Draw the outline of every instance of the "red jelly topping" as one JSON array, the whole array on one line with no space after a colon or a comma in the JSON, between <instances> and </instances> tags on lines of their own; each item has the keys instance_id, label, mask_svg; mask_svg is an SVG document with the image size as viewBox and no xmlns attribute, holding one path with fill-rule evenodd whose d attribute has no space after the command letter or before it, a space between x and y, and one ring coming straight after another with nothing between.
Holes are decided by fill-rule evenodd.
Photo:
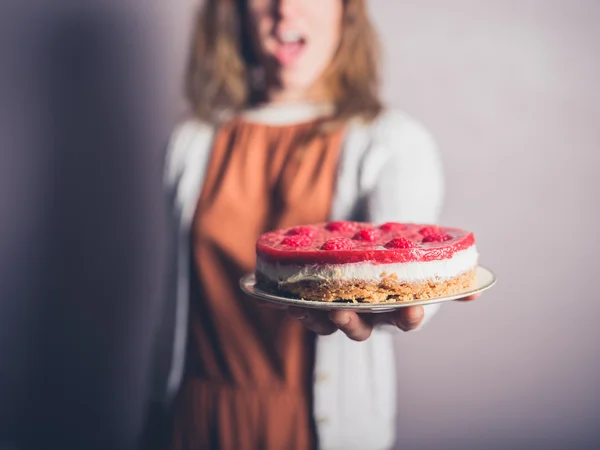
<instances>
[{"instance_id":1,"label":"red jelly topping","mask_svg":"<svg viewBox=\"0 0 600 450\"><path fill-rule=\"evenodd\" d=\"M466 249L474 244L474 235L470 232L459 229L428 225L389 223L378 226L370 223L352 222L333 222L325 224L319 224L273 231L262 235L257 242L256 247L257 254L261 259L286 264L339 264L359 262L369 262L375 264L439 260L450 258L458 251Z\"/></svg>"}]
</instances>

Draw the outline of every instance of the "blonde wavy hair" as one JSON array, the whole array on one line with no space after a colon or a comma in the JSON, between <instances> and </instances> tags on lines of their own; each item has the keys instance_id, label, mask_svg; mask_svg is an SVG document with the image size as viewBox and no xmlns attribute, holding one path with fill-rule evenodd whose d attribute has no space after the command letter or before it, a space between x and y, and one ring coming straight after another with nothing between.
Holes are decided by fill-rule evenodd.
<instances>
[{"instance_id":1,"label":"blonde wavy hair","mask_svg":"<svg viewBox=\"0 0 600 450\"><path fill-rule=\"evenodd\" d=\"M185 95L193 112L199 119L211 123L219 123L224 115L230 116L258 102L260 93L254 91L250 79L253 68L258 67L258 59L250 44L247 15L247 0L205 0L196 21L185 84ZM375 32L367 13L365 0L343 0L342 30L340 44L329 66L324 73L324 82L331 101L335 107L330 122L341 123L356 117L369 121L376 117L382 109L378 94L379 88L379 48Z\"/></svg>"}]
</instances>

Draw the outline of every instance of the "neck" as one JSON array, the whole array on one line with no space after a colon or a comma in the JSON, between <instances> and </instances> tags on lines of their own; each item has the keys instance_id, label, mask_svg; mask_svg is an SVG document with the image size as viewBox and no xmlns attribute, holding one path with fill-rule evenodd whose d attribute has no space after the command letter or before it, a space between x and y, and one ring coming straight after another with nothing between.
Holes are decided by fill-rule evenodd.
<instances>
[{"instance_id":1,"label":"neck","mask_svg":"<svg viewBox=\"0 0 600 450\"><path fill-rule=\"evenodd\" d=\"M310 103L317 104L330 103L331 99L322 83L317 82L312 86L308 88L283 88L279 86L272 86L267 88L264 96L266 103L272 104L301 103Z\"/></svg>"},{"instance_id":2,"label":"neck","mask_svg":"<svg viewBox=\"0 0 600 450\"><path fill-rule=\"evenodd\" d=\"M302 103L311 103L313 102L307 92L303 90L271 90L267 92L266 98L266 102L270 104Z\"/></svg>"}]
</instances>

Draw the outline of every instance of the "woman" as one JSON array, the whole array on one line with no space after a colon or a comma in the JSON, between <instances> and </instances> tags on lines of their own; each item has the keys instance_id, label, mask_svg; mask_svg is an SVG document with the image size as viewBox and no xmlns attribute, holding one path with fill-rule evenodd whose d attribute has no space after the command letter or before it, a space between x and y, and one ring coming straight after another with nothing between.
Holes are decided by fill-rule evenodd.
<instances>
[{"instance_id":1,"label":"woman","mask_svg":"<svg viewBox=\"0 0 600 450\"><path fill-rule=\"evenodd\" d=\"M199 17L187 82L187 97L196 117L181 124L172 135L165 172L176 224L177 261L172 286L176 296L168 300L166 317L168 349L157 387L172 414L169 447L175 449L310 449L383 449L393 446L395 422L393 331L420 327L438 308L411 307L374 319L343 310L329 315L299 310L288 312L266 308L240 294L238 278L254 269L254 242L262 232L275 228L332 220L435 222L442 203L442 171L432 140L421 126L402 113L383 110L377 94L377 49L363 0L207 0Z\"/></svg>"}]
</instances>

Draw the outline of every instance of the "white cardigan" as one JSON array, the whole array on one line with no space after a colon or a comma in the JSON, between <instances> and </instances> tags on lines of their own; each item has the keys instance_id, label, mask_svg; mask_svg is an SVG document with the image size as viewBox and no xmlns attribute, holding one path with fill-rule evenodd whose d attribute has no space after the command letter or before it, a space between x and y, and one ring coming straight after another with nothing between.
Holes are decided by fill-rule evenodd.
<instances>
[{"instance_id":1,"label":"white cardigan","mask_svg":"<svg viewBox=\"0 0 600 450\"><path fill-rule=\"evenodd\" d=\"M428 223L436 222L443 198L443 181L441 165L433 140L421 125L401 112L387 110L371 123L353 122L347 130L340 159L338 178L331 211L331 220L360 220L376 222L396 221ZM395 444L396 390L394 347L394 333L391 326L375 330L366 342L353 342L340 332L317 339L314 385L314 412L321 449L368 450L388 449ZM167 153L165 180L171 203L175 237L170 292L162 318L162 348L158 356L154 390L168 405L177 392L183 375L187 330L190 242L190 227L210 155L214 129L193 119L178 125L172 136ZM314 117L316 109L307 106L285 106L249 111L246 120L274 124L298 123ZM425 308L425 323L438 310L437 304Z\"/></svg>"}]
</instances>

